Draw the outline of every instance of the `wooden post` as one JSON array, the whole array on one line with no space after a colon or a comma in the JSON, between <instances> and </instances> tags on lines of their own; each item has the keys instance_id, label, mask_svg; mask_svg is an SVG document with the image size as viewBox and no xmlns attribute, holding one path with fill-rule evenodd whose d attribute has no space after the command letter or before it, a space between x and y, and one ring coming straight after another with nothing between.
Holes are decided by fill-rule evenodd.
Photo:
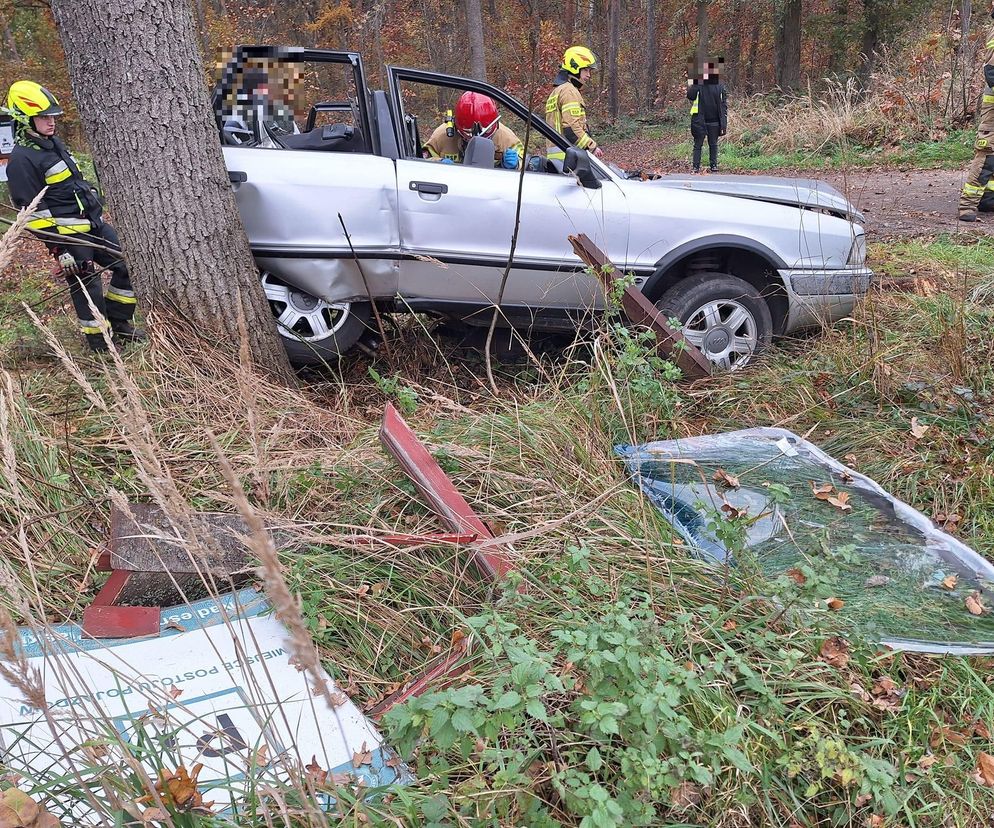
<instances>
[{"instance_id":1,"label":"wooden post","mask_svg":"<svg viewBox=\"0 0 994 828\"><path fill-rule=\"evenodd\" d=\"M687 378L694 379L711 376L712 365L699 349L683 336L681 332L672 328L662 314L642 292L632 286L626 286L622 299L622 307L627 317L632 323L650 328L656 335L656 347L658 352L675 363ZM568 237L577 256L588 266L594 270L604 283L606 289L610 290L613 283L620 278L621 272L593 242L587 235L582 234Z\"/></svg>"}]
</instances>

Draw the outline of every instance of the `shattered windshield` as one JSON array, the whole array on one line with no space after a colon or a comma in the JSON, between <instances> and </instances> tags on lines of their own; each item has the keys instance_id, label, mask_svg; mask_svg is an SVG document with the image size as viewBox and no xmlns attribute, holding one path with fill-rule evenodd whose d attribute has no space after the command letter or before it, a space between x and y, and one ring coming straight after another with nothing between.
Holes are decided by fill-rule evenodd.
<instances>
[{"instance_id":1,"label":"shattered windshield","mask_svg":"<svg viewBox=\"0 0 994 828\"><path fill-rule=\"evenodd\" d=\"M766 578L790 577L801 583L810 579L817 599L836 599L840 614L855 622L869 638L904 649L938 652L994 652L994 567L972 549L936 528L926 516L886 492L872 480L853 471L786 429L759 429L616 448L637 484L698 557L718 563L754 563ZM737 544L730 521L745 529Z\"/></svg>"}]
</instances>

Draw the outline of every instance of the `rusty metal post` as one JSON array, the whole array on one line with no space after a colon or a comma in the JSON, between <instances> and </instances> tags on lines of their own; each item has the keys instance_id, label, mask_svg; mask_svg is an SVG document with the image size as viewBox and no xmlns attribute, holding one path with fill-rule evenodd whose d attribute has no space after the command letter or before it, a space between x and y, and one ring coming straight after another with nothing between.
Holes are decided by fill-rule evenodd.
<instances>
[{"instance_id":1,"label":"rusty metal post","mask_svg":"<svg viewBox=\"0 0 994 828\"><path fill-rule=\"evenodd\" d=\"M710 361L679 331L672 328L662 314L642 292L632 286L626 286L622 299L622 307L627 317L633 324L645 326L655 332L657 352L677 364L686 378L695 379L711 376L712 368ZM577 256L601 278L607 291L622 273L593 242L587 235L579 234L568 237Z\"/></svg>"}]
</instances>

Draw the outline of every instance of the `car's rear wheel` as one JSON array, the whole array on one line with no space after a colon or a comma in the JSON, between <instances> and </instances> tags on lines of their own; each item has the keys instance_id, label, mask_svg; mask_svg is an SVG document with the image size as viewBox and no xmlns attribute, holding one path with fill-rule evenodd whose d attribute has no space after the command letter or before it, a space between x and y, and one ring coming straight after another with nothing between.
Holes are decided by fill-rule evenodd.
<instances>
[{"instance_id":1,"label":"car's rear wheel","mask_svg":"<svg viewBox=\"0 0 994 828\"><path fill-rule=\"evenodd\" d=\"M365 329L370 317L370 304L354 302L330 303L287 284L269 272L263 272L262 284L277 324L279 332L291 363L302 366L315 365L337 360L355 345Z\"/></svg>"},{"instance_id":2,"label":"car's rear wheel","mask_svg":"<svg viewBox=\"0 0 994 828\"><path fill-rule=\"evenodd\" d=\"M734 370L744 366L771 342L773 326L769 306L754 286L734 276L720 273L702 273L681 281L665 292L655 305L669 317L674 317L682 323L684 336L701 351L714 365L724 370Z\"/></svg>"}]
</instances>

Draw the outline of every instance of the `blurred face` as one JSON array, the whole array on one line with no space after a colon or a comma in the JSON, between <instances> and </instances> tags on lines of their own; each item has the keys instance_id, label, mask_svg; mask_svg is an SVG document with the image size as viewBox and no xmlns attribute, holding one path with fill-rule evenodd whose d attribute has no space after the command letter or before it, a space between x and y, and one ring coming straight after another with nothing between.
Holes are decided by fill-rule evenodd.
<instances>
[{"instance_id":1,"label":"blurred face","mask_svg":"<svg viewBox=\"0 0 994 828\"><path fill-rule=\"evenodd\" d=\"M579 78L581 82L586 83L590 78L592 74L592 70L588 67L580 68L579 74Z\"/></svg>"},{"instance_id":2,"label":"blurred face","mask_svg":"<svg viewBox=\"0 0 994 828\"><path fill-rule=\"evenodd\" d=\"M35 116L33 119L34 130L40 135L47 137L54 135L56 127L56 120L54 115L44 115L42 116Z\"/></svg>"}]
</instances>

